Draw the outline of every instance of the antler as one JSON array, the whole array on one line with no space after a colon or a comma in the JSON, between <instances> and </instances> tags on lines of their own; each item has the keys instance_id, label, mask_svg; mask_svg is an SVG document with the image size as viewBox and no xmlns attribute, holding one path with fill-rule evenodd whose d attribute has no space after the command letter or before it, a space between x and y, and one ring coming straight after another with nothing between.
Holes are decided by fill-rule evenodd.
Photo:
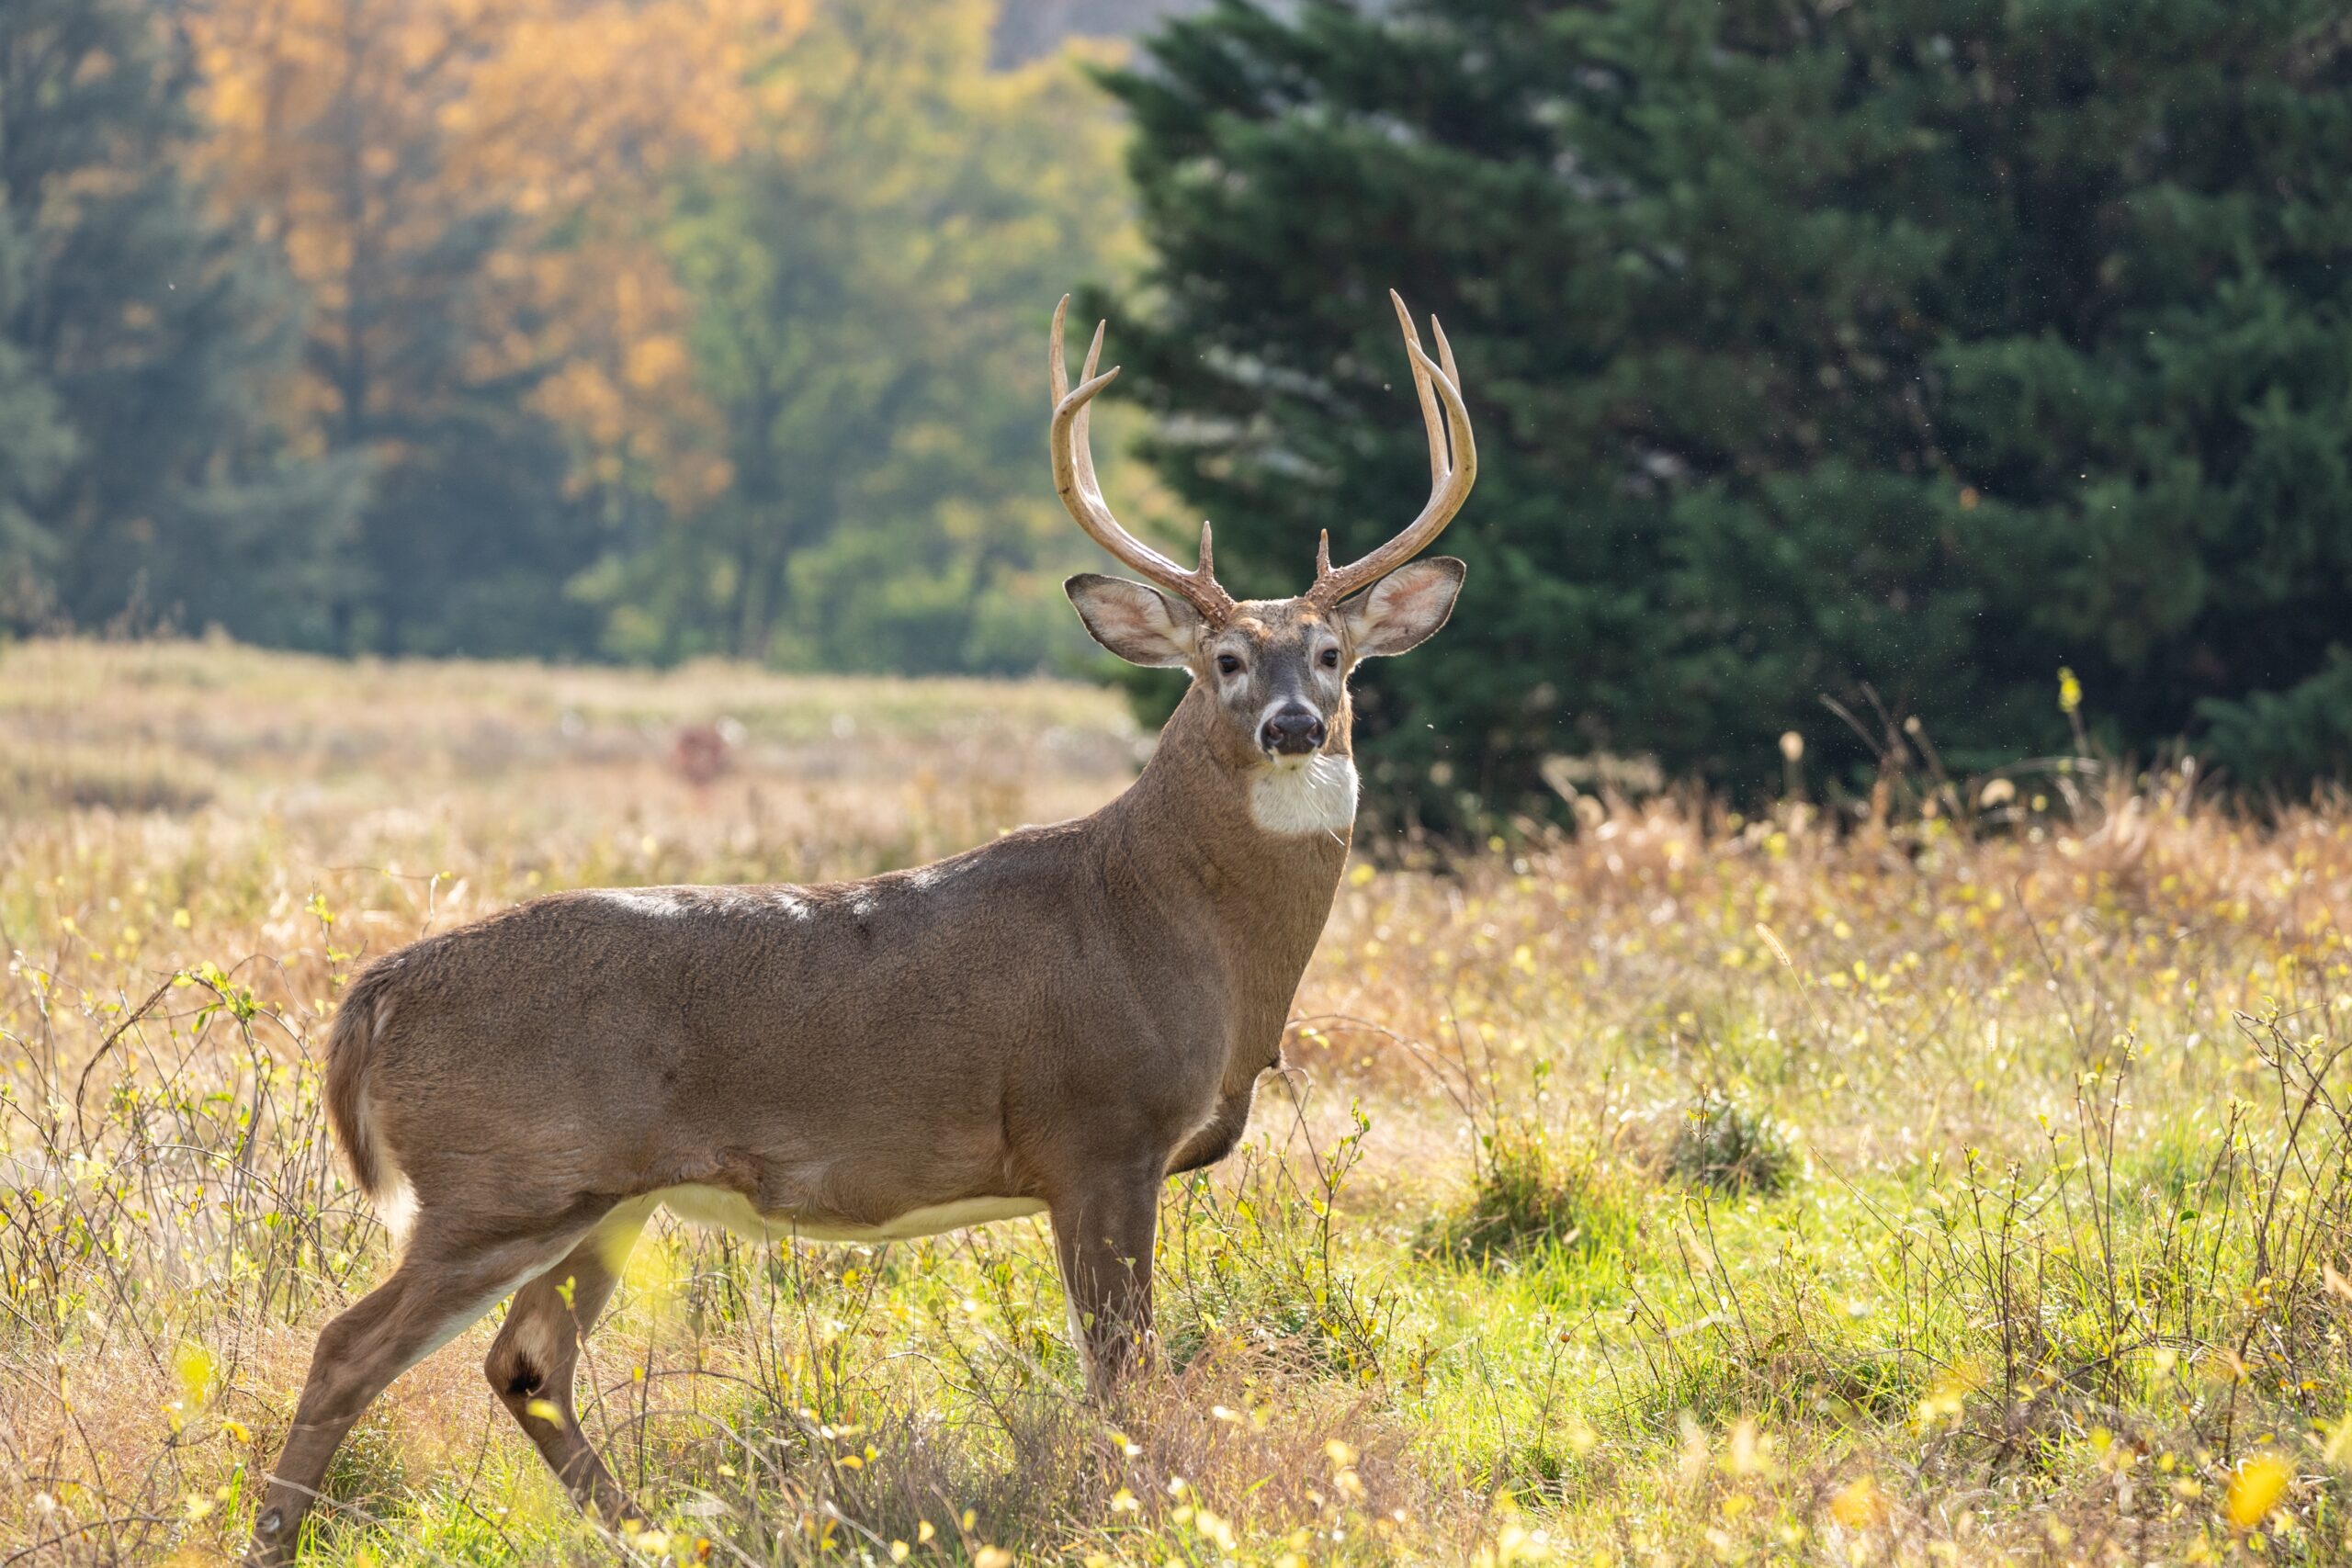
<instances>
[{"instance_id":1,"label":"antler","mask_svg":"<svg viewBox=\"0 0 2352 1568\"><path fill-rule=\"evenodd\" d=\"M1476 477L1476 455L1467 412L1459 392L1459 376L1448 341L1435 316L1430 322L1440 358L1434 363L1427 356L1402 298L1392 288L1390 296L1402 327L1429 440L1432 489L1428 502L1415 521L1391 541L1349 565L1334 570L1329 563L1328 529L1318 543L1316 580L1305 597L1327 608L1383 577L1423 551L1442 532L1466 499Z\"/></svg>"},{"instance_id":2,"label":"antler","mask_svg":"<svg viewBox=\"0 0 2352 1568\"><path fill-rule=\"evenodd\" d=\"M1057 307L1051 332L1051 389L1055 403L1049 432L1049 446L1057 491L1072 517L1095 542L1132 570L1184 598L1213 624L1222 623L1235 609L1235 600L1215 581L1210 525L1202 523L1198 568L1189 572L1164 555L1134 537L1116 521L1101 494L1091 453L1089 424L1091 400L1120 373L1116 366L1098 376L1095 372L1106 324L1099 322L1081 370L1080 385L1073 389L1068 385L1063 331L1069 296Z\"/></svg>"}]
</instances>

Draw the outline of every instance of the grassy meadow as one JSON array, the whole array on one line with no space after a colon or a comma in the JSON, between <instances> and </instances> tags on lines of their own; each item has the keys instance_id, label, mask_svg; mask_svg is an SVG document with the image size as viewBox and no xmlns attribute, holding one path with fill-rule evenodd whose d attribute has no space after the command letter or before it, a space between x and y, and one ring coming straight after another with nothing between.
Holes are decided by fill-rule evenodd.
<instances>
[{"instance_id":1,"label":"grassy meadow","mask_svg":"<svg viewBox=\"0 0 2352 1568\"><path fill-rule=\"evenodd\" d=\"M497 1314L397 1382L345 1444L310 1538L309 1562L1080 1562L2108 1563L2340 1561L2352 1555L2352 1092L2337 1062L2352 1016L2352 805L2233 816L2178 772L2124 784L2043 773L1886 795L1875 812L1578 797L1576 833L1529 832L1456 858L1361 844L1243 1152L1167 1190L1158 1259L1164 1374L1108 1409L1083 1401L1042 1218L890 1247L768 1247L657 1224L582 1363L582 1420L659 1528L622 1543L579 1522L481 1378ZM388 1268L388 1246L322 1132L318 1057L341 983L367 955L548 889L585 885L831 879L911 863L1100 803L1130 778L1146 744L1112 695L1072 685L790 678L714 665L662 675L509 665L326 663L223 646L28 642L0 658L0 1563L213 1562L239 1549L320 1325ZM734 765L701 784L672 765L682 725L721 723Z\"/></svg>"}]
</instances>

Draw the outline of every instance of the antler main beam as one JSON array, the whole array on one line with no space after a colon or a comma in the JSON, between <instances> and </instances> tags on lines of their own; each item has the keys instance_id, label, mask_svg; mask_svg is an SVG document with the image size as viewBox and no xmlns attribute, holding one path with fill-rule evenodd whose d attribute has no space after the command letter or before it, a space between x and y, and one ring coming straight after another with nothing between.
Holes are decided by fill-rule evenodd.
<instances>
[{"instance_id":1,"label":"antler main beam","mask_svg":"<svg viewBox=\"0 0 2352 1568\"><path fill-rule=\"evenodd\" d=\"M1189 571L1127 532L1113 515L1100 491L1091 453L1089 424L1091 400L1120 373L1118 366L1096 375L1106 323L1098 323L1076 388L1069 387L1063 332L1069 296L1058 304L1053 321L1050 346L1051 389L1055 406L1049 430L1049 446L1056 488L1067 510L1085 533L1116 559L1148 580L1182 596L1214 625L1223 623L1235 609L1235 600L1215 581L1210 524L1202 523L1197 568Z\"/></svg>"},{"instance_id":2,"label":"antler main beam","mask_svg":"<svg viewBox=\"0 0 2352 1568\"><path fill-rule=\"evenodd\" d=\"M1318 544L1316 578L1306 597L1327 607L1370 585L1422 552L1442 533L1466 500L1476 477L1476 454L1468 415L1459 390L1459 375L1448 340L1434 315L1430 322L1439 357L1433 362L1425 352L1409 313L1400 296L1393 288L1389 294L1401 324L1427 433L1432 478L1431 495L1419 515L1396 537L1352 563L1334 570L1329 563L1328 530Z\"/></svg>"}]
</instances>

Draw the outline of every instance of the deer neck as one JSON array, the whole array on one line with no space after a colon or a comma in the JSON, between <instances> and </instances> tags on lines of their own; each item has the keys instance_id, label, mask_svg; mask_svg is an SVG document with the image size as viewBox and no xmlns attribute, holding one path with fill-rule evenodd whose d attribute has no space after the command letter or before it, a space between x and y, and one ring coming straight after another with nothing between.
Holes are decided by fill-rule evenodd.
<instances>
[{"instance_id":1,"label":"deer neck","mask_svg":"<svg viewBox=\"0 0 2352 1568\"><path fill-rule=\"evenodd\" d=\"M1280 994L1274 1005L1285 1010L1323 929L1348 853L1352 830L1346 818L1332 809L1301 831L1276 816L1271 828L1263 793L1271 770L1253 748L1238 744L1216 711L1214 698L1195 683L1164 727L1154 754L1134 784L1102 813L1106 850L1173 903L1172 917L1206 923L1243 972L1250 988ZM1345 713L1340 714L1329 769L1346 772L1348 806L1354 802Z\"/></svg>"}]
</instances>

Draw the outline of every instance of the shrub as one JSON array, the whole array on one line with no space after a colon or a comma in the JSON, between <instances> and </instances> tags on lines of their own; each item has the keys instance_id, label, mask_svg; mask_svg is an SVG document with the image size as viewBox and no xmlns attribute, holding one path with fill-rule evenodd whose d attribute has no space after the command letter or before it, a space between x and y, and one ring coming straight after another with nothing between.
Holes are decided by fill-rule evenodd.
<instances>
[{"instance_id":1,"label":"shrub","mask_svg":"<svg viewBox=\"0 0 2352 1568\"><path fill-rule=\"evenodd\" d=\"M1561 1156L1542 1126L1528 1122L1504 1122L1480 1138L1481 1156L1471 1190L1458 1210L1434 1219L1423 1231L1422 1251L1482 1265L1501 1258L1555 1248L1591 1249L1623 1246L1634 1235L1633 1213L1589 1157Z\"/></svg>"},{"instance_id":2,"label":"shrub","mask_svg":"<svg viewBox=\"0 0 2352 1568\"><path fill-rule=\"evenodd\" d=\"M1781 1191L1796 1173L1797 1159L1786 1129L1775 1117L1741 1106L1718 1089L1709 1089L1698 1096L1675 1137L1668 1155L1668 1169L1678 1179L1720 1192L1758 1192L1769 1195Z\"/></svg>"},{"instance_id":3,"label":"shrub","mask_svg":"<svg viewBox=\"0 0 2352 1568\"><path fill-rule=\"evenodd\" d=\"M1306 1141L1303 1159L1279 1157L1263 1143L1245 1146L1218 1177L1198 1171L1181 1181L1163 1224L1158 1263L1159 1334L1175 1366L1186 1369L1221 1342L1304 1370L1367 1386L1388 1376L1396 1300L1390 1286L1361 1280L1335 1258L1335 1226L1342 1194L1361 1160L1370 1121L1358 1109L1351 1131L1322 1149Z\"/></svg>"}]
</instances>

